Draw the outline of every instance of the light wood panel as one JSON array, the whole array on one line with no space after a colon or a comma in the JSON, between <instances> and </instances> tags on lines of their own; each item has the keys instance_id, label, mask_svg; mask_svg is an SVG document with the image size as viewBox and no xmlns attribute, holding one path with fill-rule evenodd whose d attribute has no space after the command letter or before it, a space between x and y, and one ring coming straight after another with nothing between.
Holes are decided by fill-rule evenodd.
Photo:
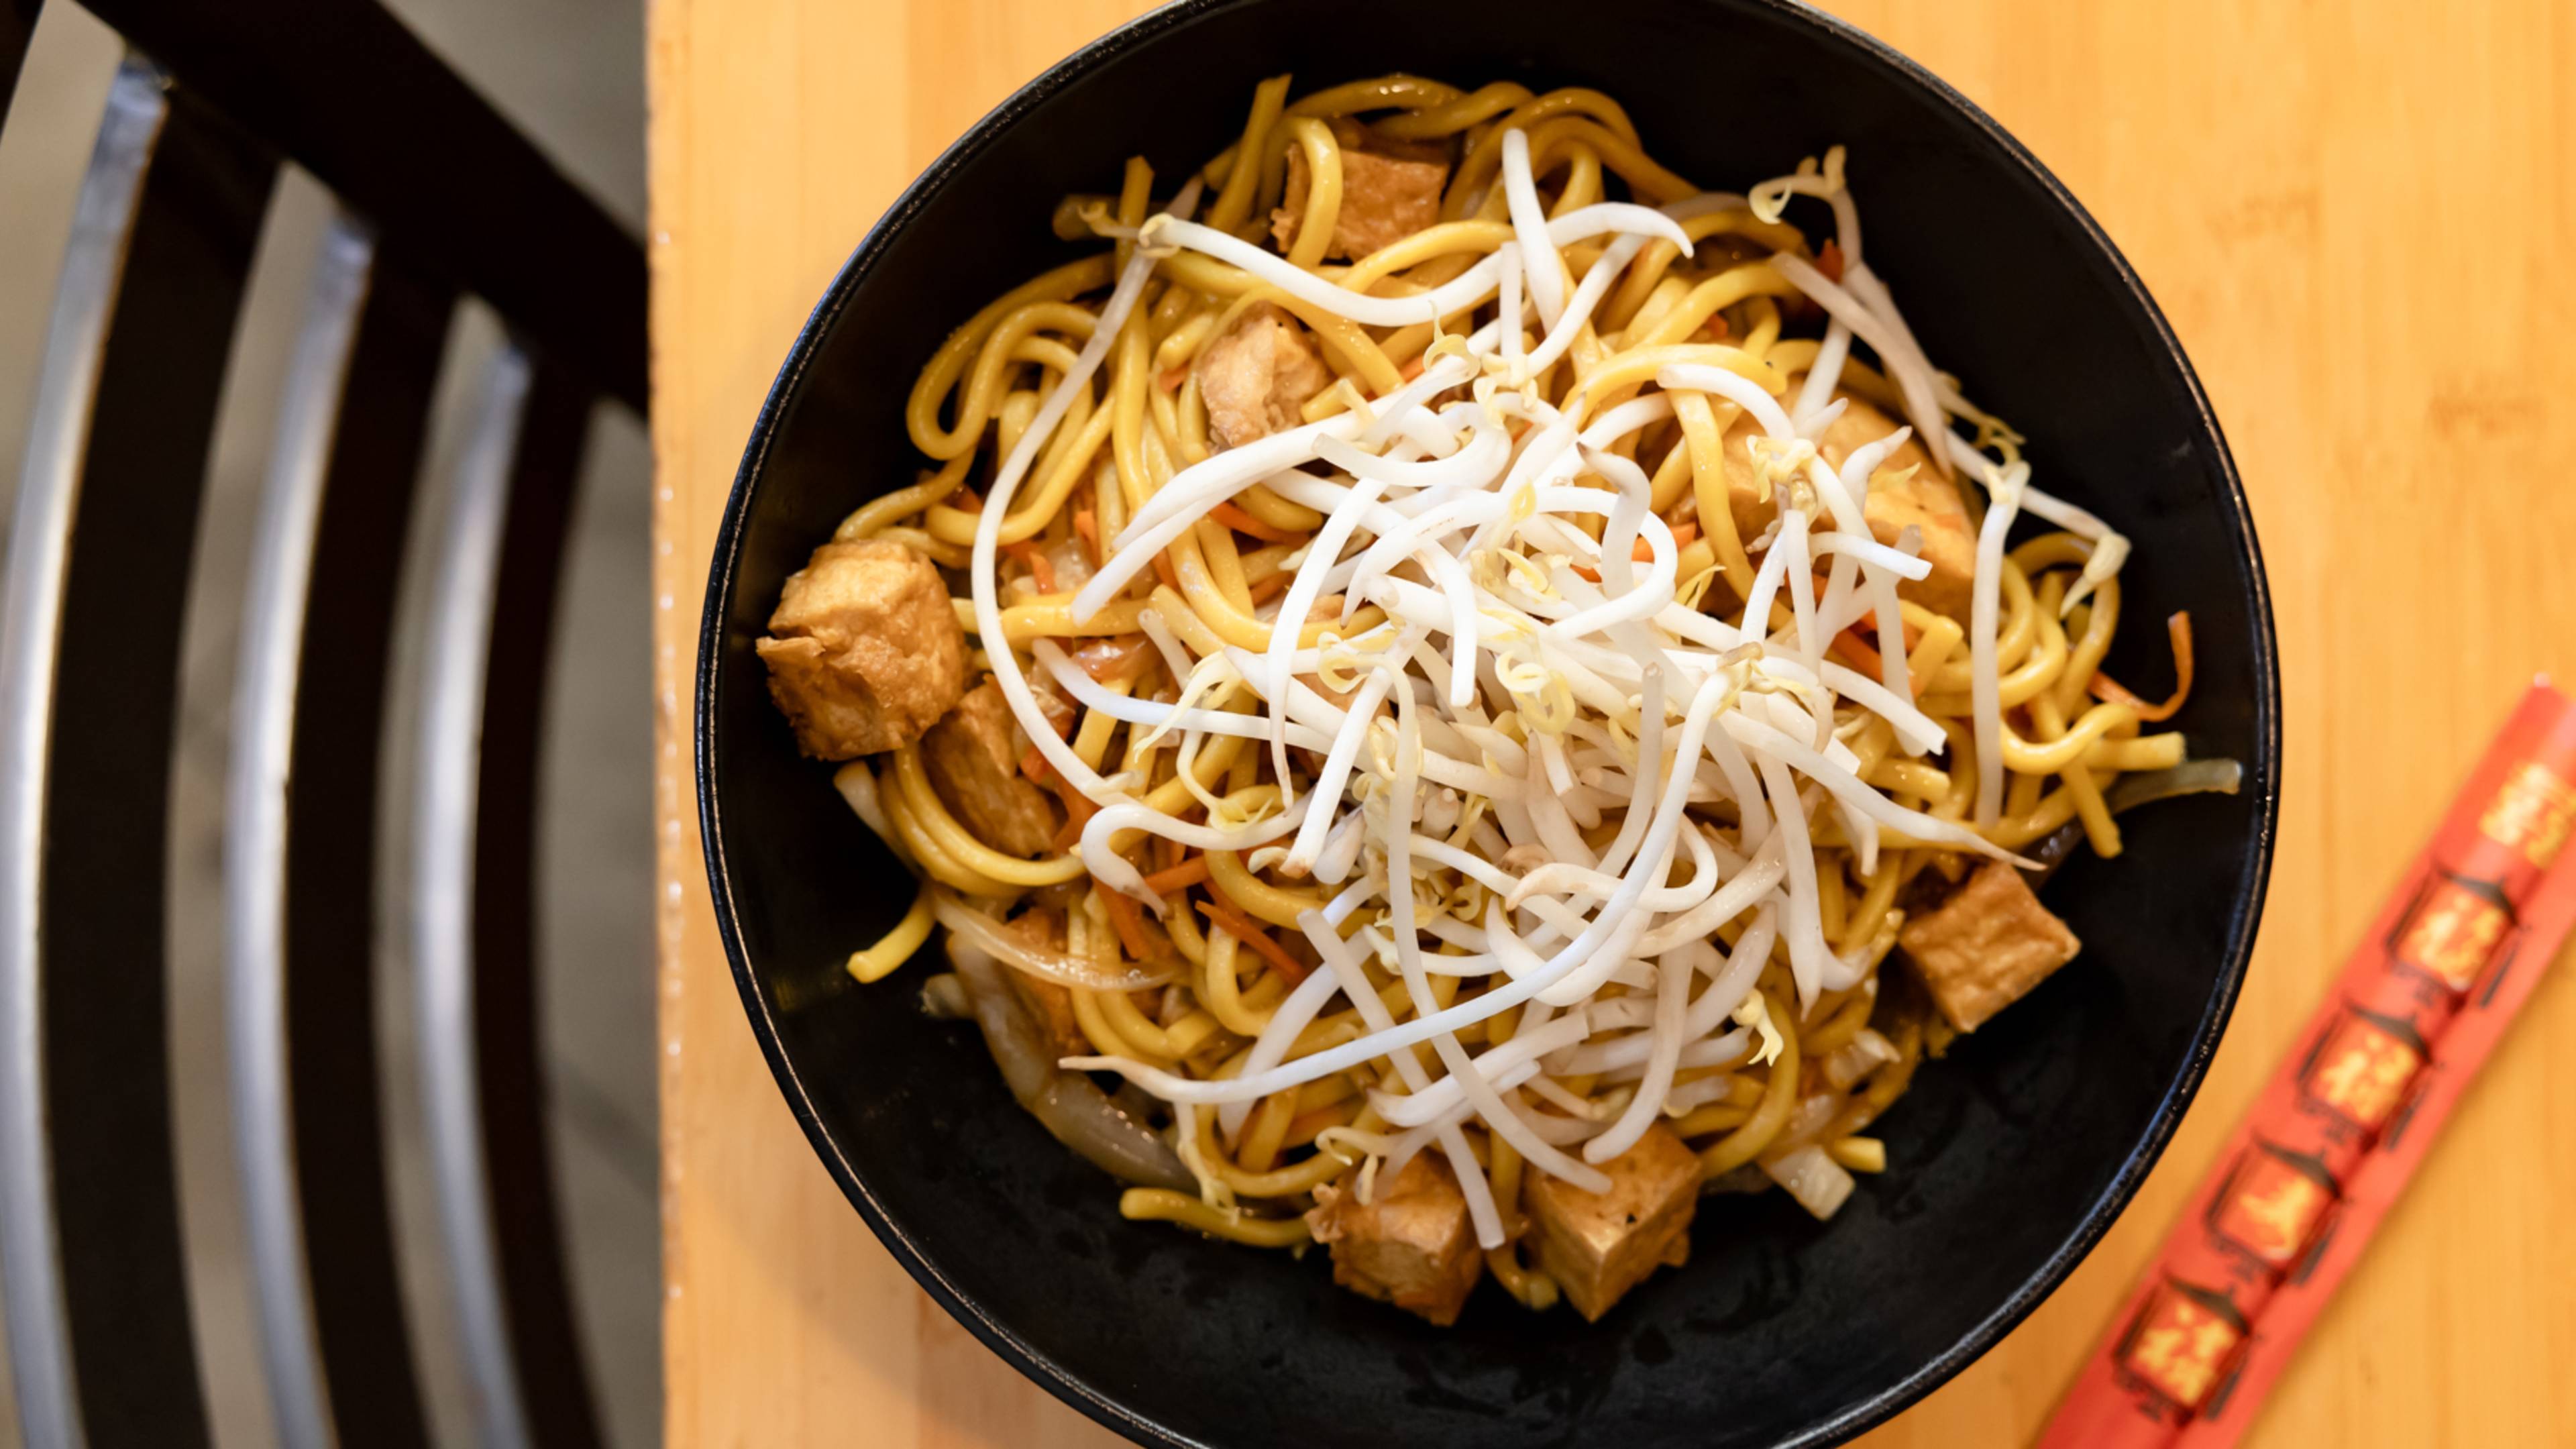
<instances>
[{"instance_id":1,"label":"light wood panel","mask_svg":"<svg viewBox=\"0 0 2576 1449\"><path fill-rule=\"evenodd\" d=\"M2285 663L2287 765L2279 859L2254 973L2200 1100L2134 1207L2069 1282L1999 1349L1867 1442L1880 1446L2025 1442L2490 730L2535 670L2576 679L2576 593L2563 584L2576 500L2563 475L2576 435L2564 402L2576 380L2575 102L2576 20L2558 0L2365 0L2327 7L2288 0L1853 0L1834 7L1922 61L1992 111L2068 182L2140 268L2199 366L2244 470L2270 566ZM760 397L809 307L872 218L921 164L1009 89L1138 7L1123 0L653 0L650 37L657 529L668 1426L672 1445L1060 1445L1109 1440L988 1354L914 1290L842 1201L794 1128L745 1026L708 914L690 796L687 702L697 611L716 518ZM2256 1436L2267 1445L2576 1443L2575 1243L2561 1209L2576 1187L2576 984L2550 980L2282 1388Z\"/></svg>"}]
</instances>

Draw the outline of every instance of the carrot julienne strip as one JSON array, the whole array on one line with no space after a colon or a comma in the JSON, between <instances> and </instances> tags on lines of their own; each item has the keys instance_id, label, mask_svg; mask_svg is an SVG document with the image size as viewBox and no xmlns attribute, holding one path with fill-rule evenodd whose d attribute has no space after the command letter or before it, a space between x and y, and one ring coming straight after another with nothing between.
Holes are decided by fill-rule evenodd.
<instances>
[{"instance_id":1,"label":"carrot julienne strip","mask_svg":"<svg viewBox=\"0 0 2576 1449\"><path fill-rule=\"evenodd\" d=\"M1141 962L1152 959L1150 944L1144 930L1138 906L1133 900L1113 890L1103 889L1097 892L1122 943L1134 959Z\"/></svg>"},{"instance_id":2,"label":"carrot julienne strip","mask_svg":"<svg viewBox=\"0 0 2576 1449\"><path fill-rule=\"evenodd\" d=\"M1020 561L1030 569L1032 579L1039 591L1050 594L1057 591L1052 562L1033 540L1022 540L1015 543L997 545L1002 552Z\"/></svg>"},{"instance_id":3,"label":"carrot julienne strip","mask_svg":"<svg viewBox=\"0 0 2576 1449\"><path fill-rule=\"evenodd\" d=\"M1243 944L1262 956L1292 985L1302 981L1307 973L1307 968L1290 956L1263 930L1225 901L1213 899L1198 903L1198 908Z\"/></svg>"},{"instance_id":4,"label":"carrot julienne strip","mask_svg":"<svg viewBox=\"0 0 2576 1449\"><path fill-rule=\"evenodd\" d=\"M2194 677L2193 643L2188 610L2171 615L2168 621L2169 636L2174 657L2177 686L2175 692L2162 704L2150 705L2105 673L2097 671L2089 685L2089 692L2098 699L2130 706L2142 722L2154 723L2168 720L2183 707L2192 689Z\"/></svg>"},{"instance_id":5,"label":"carrot julienne strip","mask_svg":"<svg viewBox=\"0 0 2576 1449\"><path fill-rule=\"evenodd\" d=\"M1263 523L1232 502L1221 502L1210 509L1208 517L1234 531L1271 543L1289 543L1296 540L1296 536Z\"/></svg>"},{"instance_id":6,"label":"carrot julienne strip","mask_svg":"<svg viewBox=\"0 0 2576 1449\"><path fill-rule=\"evenodd\" d=\"M1146 876L1145 884L1159 894L1166 894L1209 880L1209 868L1204 854L1195 854L1180 863Z\"/></svg>"}]
</instances>

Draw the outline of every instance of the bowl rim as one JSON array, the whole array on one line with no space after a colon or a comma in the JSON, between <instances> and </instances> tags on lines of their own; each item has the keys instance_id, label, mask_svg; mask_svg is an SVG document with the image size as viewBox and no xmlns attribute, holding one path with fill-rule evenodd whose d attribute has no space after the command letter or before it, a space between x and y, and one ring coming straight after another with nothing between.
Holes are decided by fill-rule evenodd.
<instances>
[{"instance_id":1,"label":"bowl rim","mask_svg":"<svg viewBox=\"0 0 2576 1449\"><path fill-rule=\"evenodd\" d=\"M1175 1449L1209 1448L1136 1411L1053 1359L962 1291L884 1208L829 1132L764 1000L743 940L732 895L716 772L719 737L717 690L723 635L750 506L784 410L798 392L823 339L894 240L939 193L1004 133L1069 85L1128 51L1211 14L1276 0L1175 0L1104 33L1052 65L977 120L918 175L862 236L804 323L761 405L725 503L702 606L694 687L694 762L701 846L718 933L755 1037L798 1125L844 1196L903 1268L940 1306L1016 1370L1100 1424L1141 1443ZM2070 1234L2027 1280L1955 1342L1895 1383L1808 1426L1784 1445L1836 1444L1888 1420L1982 1357L2066 1279L2121 1215L2170 1140L2205 1077L2244 981L2265 903L2277 837L2281 740L2278 640L2263 558L2242 481L2209 399L2169 323L2131 264L2070 190L2016 138L1956 88L1868 31L1796 0L1725 0L1729 5L1760 10L1852 51L1957 115L2077 224L2152 328L2155 343L2180 382L2219 475L2221 508L2231 514L2242 545L2255 687L2254 825L2248 864L2251 880L2225 950L2224 965L2182 1063L2143 1132Z\"/></svg>"}]
</instances>

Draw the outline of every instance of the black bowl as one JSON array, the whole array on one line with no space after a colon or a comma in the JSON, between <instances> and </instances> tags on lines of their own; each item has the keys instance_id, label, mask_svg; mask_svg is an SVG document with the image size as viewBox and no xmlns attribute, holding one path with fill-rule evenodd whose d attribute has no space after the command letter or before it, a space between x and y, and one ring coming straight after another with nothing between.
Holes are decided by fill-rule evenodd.
<instances>
[{"instance_id":1,"label":"black bowl","mask_svg":"<svg viewBox=\"0 0 2576 1449\"><path fill-rule=\"evenodd\" d=\"M818 1153L861 1214L926 1290L1011 1363L1104 1424L1156 1444L1742 1445L1834 1442L1892 1414L1974 1359L2047 1294L2107 1228L2166 1143L2218 1043L2254 938L2275 829L2278 735L2274 632L2252 526L2225 445L2183 354L2134 274L2067 191L1992 121L1923 70L1847 25L1774 0L1589 0L1575 12L1544 0L1190 0L1133 22L1065 60L982 120L915 183L860 244L797 341L759 418L725 516L706 599L697 704L702 823L717 914L754 1031ZM2126 818L2127 857L2071 863L2050 895L2088 945L2083 959L1926 1070L1883 1124L1891 1166L1824 1225L1778 1195L1704 1202L1688 1268L1655 1276L1594 1326L1564 1311L1533 1318L1487 1287L1450 1331L1335 1289L1319 1254L1303 1262L1118 1218L1112 1183L1065 1152L1013 1105L971 1028L926 1021L909 988L928 968L859 990L839 963L897 919L910 882L791 743L752 649L784 578L855 504L914 476L900 412L914 373L946 333L997 292L1069 254L1045 225L1059 195L1112 188L1122 157L1141 151L1169 178L1229 143L1258 77L1293 70L1299 89L1389 71L1601 87L1628 106L1654 154L1705 185L1743 186L1844 141L1877 267L1938 360L2023 429L2040 477L2134 538L2118 676L2150 694L2170 684L2158 618L2187 606L2198 642L2198 686L2181 720L2196 753L2245 761L2244 792L2168 803Z\"/></svg>"}]
</instances>

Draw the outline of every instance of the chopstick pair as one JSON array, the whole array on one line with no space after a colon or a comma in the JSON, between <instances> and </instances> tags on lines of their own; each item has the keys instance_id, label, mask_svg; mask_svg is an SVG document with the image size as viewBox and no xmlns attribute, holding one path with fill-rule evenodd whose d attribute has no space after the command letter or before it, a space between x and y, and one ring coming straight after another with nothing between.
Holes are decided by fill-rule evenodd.
<instances>
[{"instance_id":1,"label":"chopstick pair","mask_svg":"<svg viewBox=\"0 0 2576 1449\"><path fill-rule=\"evenodd\" d=\"M2221 1449L2245 1433L2296 1348L2429 1151L2463 1091L2521 1008L2576 920L2576 853L2564 850L2576 821L2576 702L2541 681L2525 696L2225 1149L2068 1392L2040 1440L2042 1449Z\"/></svg>"}]
</instances>

